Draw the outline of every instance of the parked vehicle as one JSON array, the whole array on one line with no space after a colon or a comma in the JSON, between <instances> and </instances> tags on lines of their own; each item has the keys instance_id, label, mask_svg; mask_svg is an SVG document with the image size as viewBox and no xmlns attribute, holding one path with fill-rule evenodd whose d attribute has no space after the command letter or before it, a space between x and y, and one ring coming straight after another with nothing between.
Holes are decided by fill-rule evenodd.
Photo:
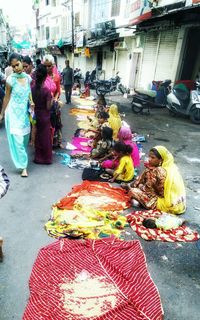
<instances>
[{"instance_id":1,"label":"parked vehicle","mask_svg":"<svg viewBox=\"0 0 200 320\"><path fill-rule=\"evenodd\" d=\"M167 96L170 92L170 88L171 80L166 80L162 82L159 82L159 85L157 91L153 90L135 89L136 94L134 94L131 105L132 105L132 111L137 114L142 113L146 109L148 113L150 113L150 109L153 108L161 108L166 107L167 101Z\"/></svg>"},{"instance_id":2,"label":"parked vehicle","mask_svg":"<svg viewBox=\"0 0 200 320\"><path fill-rule=\"evenodd\" d=\"M200 124L200 82L196 82L196 90L191 90L190 92L184 84L178 84L174 86L171 92L167 97L167 107L173 115L180 114L184 115L189 116L192 122L196 124Z\"/></svg>"},{"instance_id":3,"label":"parked vehicle","mask_svg":"<svg viewBox=\"0 0 200 320\"><path fill-rule=\"evenodd\" d=\"M98 80L96 84L96 91L97 95L103 94L104 96L107 93L118 90L119 91L123 94L127 92L127 89L120 83L121 79L118 74L119 73L118 71L115 77L108 80Z\"/></svg>"}]
</instances>

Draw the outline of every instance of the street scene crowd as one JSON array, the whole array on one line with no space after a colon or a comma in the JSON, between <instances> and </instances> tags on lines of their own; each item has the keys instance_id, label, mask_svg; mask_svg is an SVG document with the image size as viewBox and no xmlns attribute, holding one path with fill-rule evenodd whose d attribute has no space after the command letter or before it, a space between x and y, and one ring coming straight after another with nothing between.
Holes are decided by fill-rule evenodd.
<instances>
[{"instance_id":1,"label":"street scene crowd","mask_svg":"<svg viewBox=\"0 0 200 320\"><path fill-rule=\"evenodd\" d=\"M31 44L31 30L13 38L0 4L0 211L0 320L114 320L177 320L200 319L199 295L200 285L199 271L200 259L199 151L200 95L200 56L198 15L200 8L199 0L181 1L161 0L157 1L81 0L60 1L34 0L32 6L36 21L37 36L35 45ZM7 34L5 47L1 36L6 29Z\"/></svg>"}]
</instances>

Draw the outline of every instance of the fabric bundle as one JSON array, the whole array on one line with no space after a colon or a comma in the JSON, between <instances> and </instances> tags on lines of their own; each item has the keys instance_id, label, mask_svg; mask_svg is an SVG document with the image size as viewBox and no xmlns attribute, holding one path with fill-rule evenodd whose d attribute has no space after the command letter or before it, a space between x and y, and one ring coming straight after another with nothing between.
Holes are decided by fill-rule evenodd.
<instances>
[{"instance_id":1,"label":"fabric bundle","mask_svg":"<svg viewBox=\"0 0 200 320\"><path fill-rule=\"evenodd\" d=\"M195 231L192 230L188 227L184 225L173 229L167 230L155 228L157 229L154 229L146 228L143 224L144 219L156 219L162 216L164 212L157 210L147 210L145 211L134 211L134 212L127 215L127 220L130 224L133 230L134 231L141 237L146 240L158 240L168 242L177 242L175 241L184 242L188 242L195 241L199 239L199 234Z\"/></svg>"},{"instance_id":2,"label":"fabric bundle","mask_svg":"<svg viewBox=\"0 0 200 320\"><path fill-rule=\"evenodd\" d=\"M33 267L29 283L30 291L30 297L25 312L23 316L23 320L57 319L62 320L85 320L89 319L98 320L128 320L132 319L137 320L161 320L163 317L163 311L158 291L147 270L145 255L138 240L126 242L111 238L102 240L89 240L83 241L65 240L57 241L41 249Z\"/></svg>"},{"instance_id":3,"label":"fabric bundle","mask_svg":"<svg viewBox=\"0 0 200 320\"><path fill-rule=\"evenodd\" d=\"M75 185L72 189L72 191L54 205L60 209L73 209L74 204L78 203L84 206L86 203L88 207L90 206L94 207L94 201L96 201L97 205L99 210L116 211L123 210L131 206L131 200L129 195L123 189L118 187L114 187L110 184L105 182L89 181L85 180L84 182L79 185Z\"/></svg>"}]
</instances>

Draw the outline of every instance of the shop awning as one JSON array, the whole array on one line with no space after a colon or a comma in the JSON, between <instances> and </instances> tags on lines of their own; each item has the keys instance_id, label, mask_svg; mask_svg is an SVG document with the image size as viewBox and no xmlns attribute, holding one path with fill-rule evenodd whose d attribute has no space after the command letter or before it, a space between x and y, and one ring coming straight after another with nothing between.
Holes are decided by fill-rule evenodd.
<instances>
[{"instance_id":1,"label":"shop awning","mask_svg":"<svg viewBox=\"0 0 200 320\"><path fill-rule=\"evenodd\" d=\"M92 48L93 47L103 46L103 45L107 44L111 41L115 40L119 38L119 34L116 34L116 33L111 37L106 37L99 39L92 39L87 41L86 43L86 47Z\"/></svg>"}]
</instances>

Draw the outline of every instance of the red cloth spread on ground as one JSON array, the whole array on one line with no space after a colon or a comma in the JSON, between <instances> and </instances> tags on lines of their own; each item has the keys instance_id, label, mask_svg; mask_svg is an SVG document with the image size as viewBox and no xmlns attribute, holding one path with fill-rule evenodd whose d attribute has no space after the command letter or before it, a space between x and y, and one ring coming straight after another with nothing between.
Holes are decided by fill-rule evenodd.
<instances>
[{"instance_id":1,"label":"red cloth spread on ground","mask_svg":"<svg viewBox=\"0 0 200 320\"><path fill-rule=\"evenodd\" d=\"M135 240L126 242L113 238L109 238L104 240L85 240L87 241L63 240L57 241L41 249L32 270L29 284L30 288L30 297L22 320L85 320L90 319L97 320L148 320L161 320L163 316L163 311L158 291L151 278L147 270L145 256L139 241Z\"/></svg>"},{"instance_id":2,"label":"red cloth spread on ground","mask_svg":"<svg viewBox=\"0 0 200 320\"><path fill-rule=\"evenodd\" d=\"M142 225L144 219L146 219L157 218L163 214L161 211L157 210L148 210L144 211L134 211L134 212L127 215L127 220L130 224L133 230L134 231L141 237L146 240L158 240L168 242L188 242L195 241L199 239L199 234L195 231L193 231L188 227L184 225L179 227L175 229L166 230L160 229L154 229L146 228L146 227Z\"/></svg>"},{"instance_id":3,"label":"red cloth spread on ground","mask_svg":"<svg viewBox=\"0 0 200 320\"><path fill-rule=\"evenodd\" d=\"M54 205L56 206L60 209L73 209L73 206L75 202L78 197L83 196L90 196L99 197L106 196L110 198L111 199L111 203L99 204L99 209L103 210L114 211L122 210L126 208L130 207L130 203L131 199L130 198L127 194L126 191L121 188L117 187L114 187L110 184L105 182L89 181L84 181L83 183L79 185L75 185L72 189L72 191L63 198L56 204ZM112 201L115 200L114 202Z\"/></svg>"}]
</instances>

